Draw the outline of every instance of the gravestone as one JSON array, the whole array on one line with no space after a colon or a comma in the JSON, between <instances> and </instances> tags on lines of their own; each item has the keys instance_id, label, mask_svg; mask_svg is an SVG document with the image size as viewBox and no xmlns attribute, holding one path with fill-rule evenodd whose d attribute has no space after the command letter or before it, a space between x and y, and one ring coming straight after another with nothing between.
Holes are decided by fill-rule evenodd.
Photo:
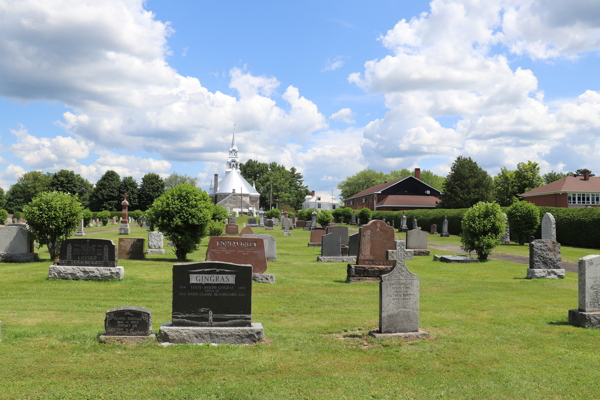
<instances>
[{"instance_id":1,"label":"gravestone","mask_svg":"<svg viewBox=\"0 0 600 400\"><path fill-rule=\"evenodd\" d=\"M438 233L437 230L437 226L436 224L432 224L430 228L430 234L435 235L439 234Z\"/></svg>"},{"instance_id":2,"label":"gravestone","mask_svg":"<svg viewBox=\"0 0 600 400\"><path fill-rule=\"evenodd\" d=\"M408 231L407 220L407 219L406 215L403 215L401 219L401 226L400 228L401 232L404 232Z\"/></svg>"},{"instance_id":3,"label":"gravestone","mask_svg":"<svg viewBox=\"0 0 600 400\"><path fill-rule=\"evenodd\" d=\"M264 219L264 213L265 212L261 211L259 213L259 225L260 227L264 227L265 224Z\"/></svg>"},{"instance_id":4,"label":"gravestone","mask_svg":"<svg viewBox=\"0 0 600 400\"><path fill-rule=\"evenodd\" d=\"M254 238L258 238L263 239L264 243L266 256L268 261L276 261L276 256L277 252L276 247L276 240L273 236L266 234L248 234L250 235L243 234L242 237Z\"/></svg>"},{"instance_id":5,"label":"gravestone","mask_svg":"<svg viewBox=\"0 0 600 400\"><path fill-rule=\"evenodd\" d=\"M341 257L340 237L339 235L332 233L322 235L321 240L321 257Z\"/></svg>"},{"instance_id":6,"label":"gravestone","mask_svg":"<svg viewBox=\"0 0 600 400\"><path fill-rule=\"evenodd\" d=\"M551 213L545 213L542 219L541 236L542 239L547 239L551 240L556 241L556 223L554 218Z\"/></svg>"},{"instance_id":7,"label":"gravestone","mask_svg":"<svg viewBox=\"0 0 600 400\"><path fill-rule=\"evenodd\" d=\"M395 262L387 259L387 250L396 250L395 232L393 228L379 220L372 220L367 224L362 226L359 231L359 249L356 264L349 264L347 271L347 283L362 282L379 282L381 275L390 272Z\"/></svg>"},{"instance_id":8,"label":"gravestone","mask_svg":"<svg viewBox=\"0 0 600 400\"><path fill-rule=\"evenodd\" d=\"M600 255L589 255L579 259L578 271L579 273L579 309L568 310L568 320L571 325L587 328L593 328L600 329Z\"/></svg>"},{"instance_id":9,"label":"gravestone","mask_svg":"<svg viewBox=\"0 0 600 400\"><path fill-rule=\"evenodd\" d=\"M266 222L266 226L265 229L268 230L273 230L273 228L274 224L272 219L268 219Z\"/></svg>"},{"instance_id":10,"label":"gravestone","mask_svg":"<svg viewBox=\"0 0 600 400\"><path fill-rule=\"evenodd\" d=\"M417 220L418 219L414 218L413 217L412 226L413 231L414 229L418 229L418 225Z\"/></svg>"},{"instance_id":11,"label":"gravestone","mask_svg":"<svg viewBox=\"0 0 600 400\"><path fill-rule=\"evenodd\" d=\"M161 232L155 231L148 231L148 247L147 254L165 254L164 245L164 236Z\"/></svg>"},{"instance_id":12,"label":"gravestone","mask_svg":"<svg viewBox=\"0 0 600 400\"><path fill-rule=\"evenodd\" d=\"M240 233L240 236L246 235L250 235L254 233L253 232L252 230L249 226L245 226Z\"/></svg>"},{"instance_id":13,"label":"gravestone","mask_svg":"<svg viewBox=\"0 0 600 400\"><path fill-rule=\"evenodd\" d=\"M257 225L257 221L256 218L248 218L248 226L253 226Z\"/></svg>"},{"instance_id":14,"label":"gravestone","mask_svg":"<svg viewBox=\"0 0 600 400\"><path fill-rule=\"evenodd\" d=\"M234 214L230 214L228 217L228 224L236 224L236 215Z\"/></svg>"},{"instance_id":15,"label":"gravestone","mask_svg":"<svg viewBox=\"0 0 600 400\"><path fill-rule=\"evenodd\" d=\"M349 238L349 248L348 255L356 257L358 255L359 237L360 237L359 233L355 233L357 234L350 235Z\"/></svg>"},{"instance_id":16,"label":"gravestone","mask_svg":"<svg viewBox=\"0 0 600 400\"><path fill-rule=\"evenodd\" d=\"M117 266L117 254L115 245L111 240L103 239L68 239L61 244L59 259L59 264L49 266L48 279L55 279L78 280L122 280L124 277L124 268L121 266Z\"/></svg>"},{"instance_id":17,"label":"gravestone","mask_svg":"<svg viewBox=\"0 0 600 400\"><path fill-rule=\"evenodd\" d=\"M124 306L107 311L104 322L105 330L104 334L99 336L99 341L104 343L109 342L115 342L119 343L128 342L140 342L147 339L155 339L155 335L152 332L152 313L147 308L141 307Z\"/></svg>"},{"instance_id":18,"label":"gravestone","mask_svg":"<svg viewBox=\"0 0 600 400\"><path fill-rule=\"evenodd\" d=\"M124 201L121 203L122 207L122 211L120 221L119 234L122 235L129 235L130 233L129 221L128 214L128 208L129 204L128 199L128 194L124 194Z\"/></svg>"},{"instance_id":19,"label":"gravestone","mask_svg":"<svg viewBox=\"0 0 600 400\"><path fill-rule=\"evenodd\" d=\"M311 231L310 242L309 240L308 247L320 247L321 245L321 240L322 236L326 234L325 230L319 229L320 230L315 230Z\"/></svg>"},{"instance_id":20,"label":"gravestone","mask_svg":"<svg viewBox=\"0 0 600 400\"><path fill-rule=\"evenodd\" d=\"M562 279L565 275L565 270L561 268L560 261L560 245L558 242L548 239L539 239L530 241L529 246L529 267L527 271L527 279L544 278L555 278Z\"/></svg>"},{"instance_id":21,"label":"gravestone","mask_svg":"<svg viewBox=\"0 0 600 400\"><path fill-rule=\"evenodd\" d=\"M233 223L229 223L226 225L225 234L228 235L239 235L239 228L237 224Z\"/></svg>"},{"instance_id":22,"label":"gravestone","mask_svg":"<svg viewBox=\"0 0 600 400\"><path fill-rule=\"evenodd\" d=\"M332 233L337 235L340 236L340 240L341 246L348 246L349 242L348 227L342 226L328 226L326 230L327 235L328 234Z\"/></svg>"},{"instance_id":23,"label":"gravestone","mask_svg":"<svg viewBox=\"0 0 600 400\"><path fill-rule=\"evenodd\" d=\"M313 211L312 216L311 225L311 229L316 229L317 224L316 219L316 215L317 215L316 211Z\"/></svg>"},{"instance_id":24,"label":"gravestone","mask_svg":"<svg viewBox=\"0 0 600 400\"><path fill-rule=\"evenodd\" d=\"M279 218L274 217L273 219L272 217L273 225L275 226L279 226L280 220Z\"/></svg>"},{"instance_id":25,"label":"gravestone","mask_svg":"<svg viewBox=\"0 0 600 400\"><path fill-rule=\"evenodd\" d=\"M351 216L351 225L356 225L356 214L353 213Z\"/></svg>"},{"instance_id":26,"label":"gravestone","mask_svg":"<svg viewBox=\"0 0 600 400\"><path fill-rule=\"evenodd\" d=\"M296 227L299 228L303 228L305 227L306 221L302 220L298 220L296 223Z\"/></svg>"},{"instance_id":27,"label":"gravestone","mask_svg":"<svg viewBox=\"0 0 600 400\"><path fill-rule=\"evenodd\" d=\"M32 235L25 226L18 225L14 226L8 226L0 227L0 260L3 262L14 262L21 263L38 261L39 259L38 254L34 252L34 241Z\"/></svg>"},{"instance_id":28,"label":"gravestone","mask_svg":"<svg viewBox=\"0 0 600 400\"><path fill-rule=\"evenodd\" d=\"M509 244L510 242L510 229L508 219L506 214L504 212L504 219L505 227L503 235L500 240L502 244Z\"/></svg>"},{"instance_id":29,"label":"gravestone","mask_svg":"<svg viewBox=\"0 0 600 400\"><path fill-rule=\"evenodd\" d=\"M173 265L172 312L172 323L160 324L159 339L164 342L185 344L198 343L236 344L249 344L264 340L264 330L261 324L252 322L252 288L253 266L222 262L201 262L177 264Z\"/></svg>"},{"instance_id":30,"label":"gravestone","mask_svg":"<svg viewBox=\"0 0 600 400\"><path fill-rule=\"evenodd\" d=\"M209 243L205 258L205 261L214 261L251 264L253 268L254 277L255 281L262 283L274 283L276 279L274 275L264 273L268 267L264 241L260 238L255 238L243 237L238 238L228 237L212 237Z\"/></svg>"},{"instance_id":31,"label":"gravestone","mask_svg":"<svg viewBox=\"0 0 600 400\"><path fill-rule=\"evenodd\" d=\"M444 217L442 233L440 236L443 237L449 237L448 224L447 216Z\"/></svg>"},{"instance_id":32,"label":"gravestone","mask_svg":"<svg viewBox=\"0 0 600 400\"><path fill-rule=\"evenodd\" d=\"M117 219L116 218L118 217L113 217L112 220L112 224L116 224L117 223Z\"/></svg>"},{"instance_id":33,"label":"gravestone","mask_svg":"<svg viewBox=\"0 0 600 400\"><path fill-rule=\"evenodd\" d=\"M420 256L429 256L429 250L427 249L428 239L428 233L419 229L409 230L406 234L406 249L414 250L414 254Z\"/></svg>"},{"instance_id":34,"label":"gravestone","mask_svg":"<svg viewBox=\"0 0 600 400\"><path fill-rule=\"evenodd\" d=\"M129 259L140 260L145 259L144 249L144 245L145 239L137 238L119 238L118 247L118 259Z\"/></svg>"},{"instance_id":35,"label":"gravestone","mask_svg":"<svg viewBox=\"0 0 600 400\"><path fill-rule=\"evenodd\" d=\"M291 219L289 218L285 218L284 221L284 236L291 236L290 228L291 224Z\"/></svg>"},{"instance_id":36,"label":"gravestone","mask_svg":"<svg viewBox=\"0 0 600 400\"><path fill-rule=\"evenodd\" d=\"M76 236L85 236L84 227L84 223L83 219L81 219L76 232L75 235Z\"/></svg>"}]
</instances>

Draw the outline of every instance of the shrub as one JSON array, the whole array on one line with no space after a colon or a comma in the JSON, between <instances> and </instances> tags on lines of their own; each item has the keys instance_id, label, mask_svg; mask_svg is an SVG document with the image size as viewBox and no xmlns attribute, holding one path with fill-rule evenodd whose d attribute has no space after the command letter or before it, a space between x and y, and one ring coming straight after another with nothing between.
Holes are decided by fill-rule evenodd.
<instances>
[{"instance_id":1,"label":"shrub","mask_svg":"<svg viewBox=\"0 0 600 400\"><path fill-rule=\"evenodd\" d=\"M143 215L143 213L142 211L138 209L139 210L132 211L130 214L133 219L137 222Z\"/></svg>"},{"instance_id":2,"label":"shrub","mask_svg":"<svg viewBox=\"0 0 600 400\"><path fill-rule=\"evenodd\" d=\"M463 214L469 209L436 209L407 210L399 211L376 211L372 212L372 219L376 219L380 220L385 219L391 225L393 220L396 227L400 227L401 219L403 215L407 216L408 225L411 226L412 217L417 218L419 226L424 230L429 231L432 224L436 224L439 231L443 225L444 217L448 216L448 227L450 235L460 235L461 231L461 225Z\"/></svg>"},{"instance_id":3,"label":"shrub","mask_svg":"<svg viewBox=\"0 0 600 400\"><path fill-rule=\"evenodd\" d=\"M87 209L84 209L82 212L82 217L84 222L84 226L88 226L91 221L93 215L91 211Z\"/></svg>"},{"instance_id":4,"label":"shrub","mask_svg":"<svg viewBox=\"0 0 600 400\"><path fill-rule=\"evenodd\" d=\"M220 221L222 224L226 219L227 221L228 215L229 213L227 209L221 206L217 205L213 205L212 214L212 220L215 221Z\"/></svg>"},{"instance_id":5,"label":"shrub","mask_svg":"<svg viewBox=\"0 0 600 400\"><path fill-rule=\"evenodd\" d=\"M480 261L486 260L493 248L499 244L499 237L504 229L504 215L499 205L495 202L491 203L479 202L464 213L462 221L462 231L461 238L462 248L468 252L475 251Z\"/></svg>"},{"instance_id":6,"label":"shrub","mask_svg":"<svg viewBox=\"0 0 600 400\"><path fill-rule=\"evenodd\" d=\"M97 214L97 219L98 217L101 221L103 226L106 226L108 223L109 219L111 216L110 212L108 211L102 211Z\"/></svg>"},{"instance_id":7,"label":"shrub","mask_svg":"<svg viewBox=\"0 0 600 400\"><path fill-rule=\"evenodd\" d=\"M189 184L180 184L168 190L155 200L151 207L146 213L147 220L152 227L156 227L174 244L177 260L185 260L187 255L197 249L202 239L207 234L207 226L213 215L213 203L206 192Z\"/></svg>"},{"instance_id":8,"label":"shrub","mask_svg":"<svg viewBox=\"0 0 600 400\"><path fill-rule=\"evenodd\" d=\"M19 211L17 211L13 213L13 219L16 219L18 223L22 217L23 219L23 213Z\"/></svg>"},{"instance_id":9,"label":"shrub","mask_svg":"<svg viewBox=\"0 0 600 400\"><path fill-rule=\"evenodd\" d=\"M346 207L341 209L342 216L343 220L344 223L349 224L351 221L351 217L353 213L353 209L348 207Z\"/></svg>"},{"instance_id":10,"label":"shrub","mask_svg":"<svg viewBox=\"0 0 600 400\"><path fill-rule=\"evenodd\" d=\"M207 235L212 237L215 236L220 236L223 234L224 230L224 225L222 221L214 220L213 220L208 223L207 228Z\"/></svg>"},{"instance_id":11,"label":"shrub","mask_svg":"<svg viewBox=\"0 0 600 400\"><path fill-rule=\"evenodd\" d=\"M358 216L361 224L365 224L369 222L371 220L372 212L373 211L368 208L363 208L359 211Z\"/></svg>"},{"instance_id":12,"label":"shrub","mask_svg":"<svg viewBox=\"0 0 600 400\"><path fill-rule=\"evenodd\" d=\"M280 214L280 210L278 208L274 208L266 213L267 218L279 218Z\"/></svg>"},{"instance_id":13,"label":"shrub","mask_svg":"<svg viewBox=\"0 0 600 400\"><path fill-rule=\"evenodd\" d=\"M527 237L534 234L540 223L540 216L538 208L532 203L525 201L514 202L508 209L507 213L511 234L518 239L519 244L523 245L527 239Z\"/></svg>"},{"instance_id":14,"label":"shrub","mask_svg":"<svg viewBox=\"0 0 600 400\"><path fill-rule=\"evenodd\" d=\"M82 216L82 207L78 200L70 194L55 192L43 192L36 196L29 204L24 207L24 214L33 237L38 243L39 248L43 245L49 245L48 248L51 260L54 262L60 249L62 243L75 231Z\"/></svg>"},{"instance_id":15,"label":"shrub","mask_svg":"<svg viewBox=\"0 0 600 400\"><path fill-rule=\"evenodd\" d=\"M318 223L324 228L326 228L328 224L332 221L332 214L330 211L326 210L322 210L317 214L316 218Z\"/></svg>"},{"instance_id":16,"label":"shrub","mask_svg":"<svg viewBox=\"0 0 600 400\"><path fill-rule=\"evenodd\" d=\"M315 208L310 208L308 209L299 211L298 214L298 219L306 221L311 221L312 219L312 213L317 210L313 209Z\"/></svg>"},{"instance_id":17,"label":"shrub","mask_svg":"<svg viewBox=\"0 0 600 400\"><path fill-rule=\"evenodd\" d=\"M0 209L0 224L5 224L8 218L8 212L5 210L4 209Z\"/></svg>"},{"instance_id":18,"label":"shrub","mask_svg":"<svg viewBox=\"0 0 600 400\"><path fill-rule=\"evenodd\" d=\"M336 209L332 211L332 216L334 220L334 222L339 223L340 223L343 221L342 208L336 208Z\"/></svg>"}]
</instances>

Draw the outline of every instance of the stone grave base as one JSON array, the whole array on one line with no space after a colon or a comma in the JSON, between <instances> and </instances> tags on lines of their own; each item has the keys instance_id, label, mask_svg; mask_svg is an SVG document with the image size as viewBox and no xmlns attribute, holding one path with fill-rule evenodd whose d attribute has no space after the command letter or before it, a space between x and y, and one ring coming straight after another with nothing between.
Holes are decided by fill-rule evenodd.
<instances>
[{"instance_id":1,"label":"stone grave base","mask_svg":"<svg viewBox=\"0 0 600 400\"><path fill-rule=\"evenodd\" d=\"M261 225L257 224L248 224L245 226L250 227L258 227Z\"/></svg>"},{"instance_id":2,"label":"stone grave base","mask_svg":"<svg viewBox=\"0 0 600 400\"><path fill-rule=\"evenodd\" d=\"M262 273L262 274L257 273L253 273L252 277L252 281L256 283L276 283L276 276L273 274L266 274Z\"/></svg>"},{"instance_id":3,"label":"stone grave base","mask_svg":"<svg viewBox=\"0 0 600 400\"><path fill-rule=\"evenodd\" d=\"M159 341L177 344L202 344L206 343L225 344L252 344L264 340L264 329L261 323L254 323L249 327L202 327L174 326L170 323L165 323L161 325L159 332Z\"/></svg>"},{"instance_id":4,"label":"stone grave base","mask_svg":"<svg viewBox=\"0 0 600 400\"><path fill-rule=\"evenodd\" d=\"M445 234L444 233L440 234L440 237L449 237L449 234Z\"/></svg>"},{"instance_id":5,"label":"stone grave base","mask_svg":"<svg viewBox=\"0 0 600 400\"><path fill-rule=\"evenodd\" d=\"M121 224L119 230L119 234L122 235L129 235L130 233L130 228L128 224Z\"/></svg>"},{"instance_id":6,"label":"stone grave base","mask_svg":"<svg viewBox=\"0 0 600 400\"><path fill-rule=\"evenodd\" d=\"M5 262L10 262L21 263L39 261L39 257L37 253L0 253L0 261Z\"/></svg>"},{"instance_id":7,"label":"stone grave base","mask_svg":"<svg viewBox=\"0 0 600 400\"><path fill-rule=\"evenodd\" d=\"M462 255L455 255L451 256L447 255L437 255L433 257L434 262L435 261L439 261L447 263L475 263L480 261L477 259Z\"/></svg>"},{"instance_id":8,"label":"stone grave base","mask_svg":"<svg viewBox=\"0 0 600 400\"><path fill-rule=\"evenodd\" d=\"M165 250L163 249L148 249L146 253L146 254L153 255L163 255L165 254Z\"/></svg>"},{"instance_id":9,"label":"stone grave base","mask_svg":"<svg viewBox=\"0 0 600 400\"><path fill-rule=\"evenodd\" d=\"M579 327L600 329L600 312L584 312L577 309L573 309L568 311L568 318L569 324Z\"/></svg>"},{"instance_id":10,"label":"stone grave base","mask_svg":"<svg viewBox=\"0 0 600 400\"><path fill-rule=\"evenodd\" d=\"M373 331L369 332L369 336L371 336L379 339L384 338L396 338L413 339L424 338L429 336L429 334L423 330L419 329L420 330L416 332L396 333L381 333L378 331Z\"/></svg>"},{"instance_id":11,"label":"stone grave base","mask_svg":"<svg viewBox=\"0 0 600 400\"><path fill-rule=\"evenodd\" d=\"M73 266L51 265L48 270L48 279L77 280L96 280L100 281L105 280L124 280L124 267L120 266L114 267L101 267L79 266Z\"/></svg>"},{"instance_id":12,"label":"stone grave base","mask_svg":"<svg viewBox=\"0 0 600 400\"><path fill-rule=\"evenodd\" d=\"M309 241L308 246L309 247L321 247L321 243L310 243Z\"/></svg>"},{"instance_id":13,"label":"stone grave base","mask_svg":"<svg viewBox=\"0 0 600 400\"><path fill-rule=\"evenodd\" d=\"M75 236L85 236L85 232L77 232L76 231Z\"/></svg>"},{"instance_id":14,"label":"stone grave base","mask_svg":"<svg viewBox=\"0 0 600 400\"><path fill-rule=\"evenodd\" d=\"M348 264L347 273L347 283L357 283L362 282L375 283L379 283L381 279L381 275L391 272L394 267L392 266L372 266L358 265Z\"/></svg>"},{"instance_id":15,"label":"stone grave base","mask_svg":"<svg viewBox=\"0 0 600 400\"><path fill-rule=\"evenodd\" d=\"M273 230L273 227L265 227L265 230Z\"/></svg>"},{"instance_id":16,"label":"stone grave base","mask_svg":"<svg viewBox=\"0 0 600 400\"><path fill-rule=\"evenodd\" d=\"M120 344L137 343L141 343L145 341L156 341L156 334L153 333L147 336L130 336L112 335L108 335L104 334L99 336L99 342L106 344Z\"/></svg>"},{"instance_id":17,"label":"stone grave base","mask_svg":"<svg viewBox=\"0 0 600 400\"><path fill-rule=\"evenodd\" d=\"M318 256L317 258L317 262L342 262L355 263L356 261L356 256L341 256L337 257L329 256Z\"/></svg>"},{"instance_id":18,"label":"stone grave base","mask_svg":"<svg viewBox=\"0 0 600 400\"><path fill-rule=\"evenodd\" d=\"M565 269L531 269L530 267L527 271L527 279L564 279L565 275Z\"/></svg>"},{"instance_id":19,"label":"stone grave base","mask_svg":"<svg viewBox=\"0 0 600 400\"><path fill-rule=\"evenodd\" d=\"M408 249L406 250L414 256L428 256L430 255L430 251L427 249Z\"/></svg>"},{"instance_id":20,"label":"stone grave base","mask_svg":"<svg viewBox=\"0 0 600 400\"><path fill-rule=\"evenodd\" d=\"M292 233L290 232L284 232L284 236L292 236Z\"/></svg>"},{"instance_id":21,"label":"stone grave base","mask_svg":"<svg viewBox=\"0 0 600 400\"><path fill-rule=\"evenodd\" d=\"M311 229L311 227L310 226L306 226L302 229L305 230L310 231Z\"/></svg>"}]
</instances>

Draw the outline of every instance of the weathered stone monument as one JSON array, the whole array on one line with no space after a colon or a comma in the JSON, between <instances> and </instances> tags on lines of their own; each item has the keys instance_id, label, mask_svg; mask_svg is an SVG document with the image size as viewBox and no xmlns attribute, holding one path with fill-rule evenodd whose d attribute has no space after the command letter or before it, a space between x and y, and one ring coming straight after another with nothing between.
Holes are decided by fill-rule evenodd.
<instances>
[{"instance_id":1,"label":"weathered stone monument","mask_svg":"<svg viewBox=\"0 0 600 400\"><path fill-rule=\"evenodd\" d=\"M418 229L418 224L417 219L413 217L412 223L412 227L413 231L414 229Z\"/></svg>"},{"instance_id":2,"label":"weathered stone monument","mask_svg":"<svg viewBox=\"0 0 600 400\"><path fill-rule=\"evenodd\" d=\"M240 236L248 235L252 235L253 233L252 229L248 226L245 226L240 233Z\"/></svg>"},{"instance_id":3,"label":"weathered stone monument","mask_svg":"<svg viewBox=\"0 0 600 400\"><path fill-rule=\"evenodd\" d=\"M427 248L428 240L428 233L419 229L411 229L406 234L406 248L413 251L415 256L428 256L430 253Z\"/></svg>"},{"instance_id":4,"label":"weathered stone monument","mask_svg":"<svg viewBox=\"0 0 600 400\"><path fill-rule=\"evenodd\" d=\"M49 266L48 279L54 279L77 280L123 280L124 276L124 267L116 265L117 257L116 247L112 241L107 239L68 239L61 244L59 265L53 265Z\"/></svg>"},{"instance_id":5,"label":"weathered stone monument","mask_svg":"<svg viewBox=\"0 0 600 400\"><path fill-rule=\"evenodd\" d=\"M247 226L250 227L256 227L258 226L256 218L248 218Z\"/></svg>"},{"instance_id":6,"label":"weathered stone monument","mask_svg":"<svg viewBox=\"0 0 600 400\"><path fill-rule=\"evenodd\" d=\"M259 227L264 227L265 224L264 219L264 213L263 211L259 211Z\"/></svg>"},{"instance_id":7,"label":"weathered stone monument","mask_svg":"<svg viewBox=\"0 0 600 400\"><path fill-rule=\"evenodd\" d=\"M393 265L393 261L387 259L387 250L396 250L395 230L384 222L379 220L373 220L359 229L359 249L356 264L349 264L347 271L347 283L362 282L379 282L380 276L391 271Z\"/></svg>"},{"instance_id":8,"label":"weathered stone monument","mask_svg":"<svg viewBox=\"0 0 600 400\"><path fill-rule=\"evenodd\" d=\"M15 262L19 263L39 261L39 257L37 253L34 252L34 241L32 235L24 225L14 225L8 226L0 227L0 260L3 262Z\"/></svg>"},{"instance_id":9,"label":"weathered stone monument","mask_svg":"<svg viewBox=\"0 0 600 400\"><path fill-rule=\"evenodd\" d=\"M212 237L209 243L205 258L205 261L214 261L251 264L253 269L253 281L261 283L275 283L275 275L265 274L268 266L264 240L260 238L240 237Z\"/></svg>"},{"instance_id":10,"label":"weathered stone monument","mask_svg":"<svg viewBox=\"0 0 600 400\"><path fill-rule=\"evenodd\" d=\"M118 259L129 259L140 260L145 259L144 246L145 239L137 238L119 238L118 247Z\"/></svg>"},{"instance_id":11,"label":"weathered stone monument","mask_svg":"<svg viewBox=\"0 0 600 400\"><path fill-rule=\"evenodd\" d=\"M230 214L228 217L228 224L236 224L236 215L234 214Z\"/></svg>"},{"instance_id":12,"label":"weathered stone monument","mask_svg":"<svg viewBox=\"0 0 600 400\"><path fill-rule=\"evenodd\" d=\"M241 237L256 238L263 239L264 243L266 256L268 261L277 261L276 256L277 252L276 247L276 240L273 236L266 234L242 234Z\"/></svg>"},{"instance_id":13,"label":"weathered stone monument","mask_svg":"<svg viewBox=\"0 0 600 400\"><path fill-rule=\"evenodd\" d=\"M556 223L554 218L551 213L545 213L542 219L541 228L541 238L556 241Z\"/></svg>"},{"instance_id":14,"label":"weathered stone monument","mask_svg":"<svg viewBox=\"0 0 600 400\"><path fill-rule=\"evenodd\" d=\"M253 266L222 262L207 261L203 262L177 264L173 265L173 280L172 323L160 324L159 339L164 342L184 344L212 343L221 344L249 344L262 341L264 337L264 330L261 324L252 322L252 290Z\"/></svg>"},{"instance_id":15,"label":"weathered stone monument","mask_svg":"<svg viewBox=\"0 0 600 400\"><path fill-rule=\"evenodd\" d=\"M529 267L527 271L527 279L546 278L556 278L561 279L565 277L565 270L561 268L560 248L560 244L554 240L546 239L540 239L536 240L532 240L529 244Z\"/></svg>"},{"instance_id":16,"label":"weathered stone monument","mask_svg":"<svg viewBox=\"0 0 600 400\"><path fill-rule=\"evenodd\" d=\"M406 215L403 215L401 219L401 224L400 231L403 232L404 232L408 231L407 220L407 219Z\"/></svg>"},{"instance_id":17,"label":"weathered stone monument","mask_svg":"<svg viewBox=\"0 0 600 400\"><path fill-rule=\"evenodd\" d=\"M306 221L302 220L298 220L296 223L296 228L305 228L306 224Z\"/></svg>"},{"instance_id":18,"label":"weathered stone monument","mask_svg":"<svg viewBox=\"0 0 600 400\"><path fill-rule=\"evenodd\" d=\"M76 236L85 236L84 227L84 223L83 219L81 219L76 232L75 235Z\"/></svg>"},{"instance_id":19,"label":"weathered stone monument","mask_svg":"<svg viewBox=\"0 0 600 400\"><path fill-rule=\"evenodd\" d=\"M448 223L447 216L444 217L442 232L440 236L441 237L449 237Z\"/></svg>"},{"instance_id":20,"label":"weathered stone monument","mask_svg":"<svg viewBox=\"0 0 600 400\"><path fill-rule=\"evenodd\" d=\"M353 213L351 216L351 223L349 224L354 225L356 225L357 224L356 219L356 214Z\"/></svg>"},{"instance_id":21,"label":"weathered stone monument","mask_svg":"<svg viewBox=\"0 0 600 400\"><path fill-rule=\"evenodd\" d=\"M316 217L317 214L316 211L313 211L312 216L311 225L311 229L314 230L315 230L317 226Z\"/></svg>"},{"instance_id":22,"label":"weathered stone monument","mask_svg":"<svg viewBox=\"0 0 600 400\"><path fill-rule=\"evenodd\" d=\"M165 254L164 245L164 236L161 232L155 231L148 231L148 245L147 254L161 255Z\"/></svg>"},{"instance_id":23,"label":"weathered stone monument","mask_svg":"<svg viewBox=\"0 0 600 400\"><path fill-rule=\"evenodd\" d=\"M311 231L310 242L309 240L308 247L320 247L321 245L321 240L322 236L326 234L326 230L318 229L320 230L315 230Z\"/></svg>"},{"instance_id":24,"label":"weathered stone monument","mask_svg":"<svg viewBox=\"0 0 600 400\"><path fill-rule=\"evenodd\" d=\"M504 219L505 227L503 235L500 240L501 243L504 244L509 244L510 242L510 229L507 215L504 212Z\"/></svg>"},{"instance_id":25,"label":"weathered stone monument","mask_svg":"<svg viewBox=\"0 0 600 400\"><path fill-rule=\"evenodd\" d=\"M128 216L128 208L129 204L128 199L128 195L126 192L124 195L124 201L121 203L122 207L122 211L120 221L119 234L122 235L129 235L130 231Z\"/></svg>"},{"instance_id":26,"label":"weathered stone monument","mask_svg":"<svg viewBox=\"0 0 600 400\"><path fill-rule=\"evenodd\" d=\"M318 262L356 262L356 257L342 256L341 251L341 239L339 235L335 233L329 233L321 236L321 255L317 259Z\"/></svg>"},{"instance_id":27,"label":"weathered stone monument","mask_svg":"<svg viewBox=\"0 0 600 400\"><path fill-rule=\"evenodd\" d=\"M99 336L99 341L103 343L130 343L141 342L148 339L155 340L156 335L152 333L152 313L147 308L141 307L124 306L107 311L104 322L105 330L104 334Z\"/></svg>"},{"instance_id":28,"label":"weathered stone monument","mask_svg":"<svg viewBox=\"0 0 600 400\"><path fill-rule=\"evenodd\" d=\"M289 218L284 218L284 236L291 236L292 234L290 230L291 226L291 219Z\"/></svg>"},{"instance_id":29,"label":"weathered stone monument","mask_svg":"<svg viewBox=\"0 0 600 400\"><path fill-rule=\"evenodd\" d=\"M438 233L437 230L437 226L436 224L432 224L430 228L430 234L435 235L439 234Z\"/></svg>"},{"instance_id":30,"label":"weathered stone monument","mask_svg":"<svg viewBox=\"0 0 600 400\"><path fill-rule=\"evenodd\" d=\"M587 328L593 328L600 329L600 255L589 255L579 259L578 271L579 273L579 309L574 309L568 311L568 320L571 325Z\"/></svg>"},{"instance_id":31,"label":"weathered stone monument","mask_svg":"<svg viewBox=\"0 0 600 400\"><path fill-rule=\"evenodd\" d=\"M349 243L348 227L343 226L339 226L335 225L337 226L328 226L326 230L327 235L328 234L332 233L338 235L340 238L340 242L342 247L347 247Z\"/></svg>"}]
</instances>

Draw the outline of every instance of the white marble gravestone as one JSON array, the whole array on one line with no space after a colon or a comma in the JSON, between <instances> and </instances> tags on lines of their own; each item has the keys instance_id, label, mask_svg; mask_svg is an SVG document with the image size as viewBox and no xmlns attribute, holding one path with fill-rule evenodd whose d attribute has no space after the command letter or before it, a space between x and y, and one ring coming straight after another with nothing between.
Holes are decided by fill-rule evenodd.
<instances>
[{"instance_id":1,"label":"white marble gravestone","mask_svg":"<svg viewBox=\"0 0 600 400\"><path fill-rule=\"evenodd\" d=\"M556 241L556 221L551 213L545 213L542 219L542 227L541 231L542 235L541 239L548 239Z\"/></svg>"}]
</instances>

